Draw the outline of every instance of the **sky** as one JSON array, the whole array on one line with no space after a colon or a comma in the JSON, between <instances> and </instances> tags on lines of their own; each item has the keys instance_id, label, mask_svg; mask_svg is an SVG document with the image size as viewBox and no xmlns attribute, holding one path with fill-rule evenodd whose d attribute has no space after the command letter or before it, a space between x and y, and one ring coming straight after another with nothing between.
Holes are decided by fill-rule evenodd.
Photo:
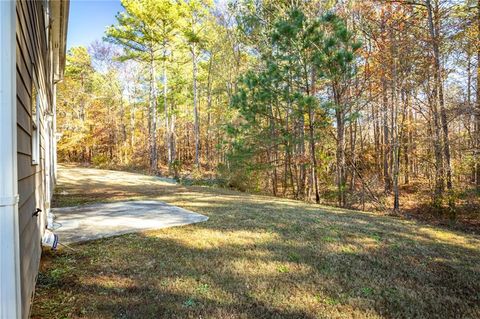
<instances>
[{"instance_id":1,"label":"sky","mask_svg":"<svg viewBox=\"0 0 480 319\"><path fill-rule=\"evenodd\" d=\"M71 0L67 40L67 49L80 45L88 47L94 40L101 40L104 35L105 28L115 23L116 21L115 16L119 11L123 11L119 0Z\"/></svg>"}]
</instances>

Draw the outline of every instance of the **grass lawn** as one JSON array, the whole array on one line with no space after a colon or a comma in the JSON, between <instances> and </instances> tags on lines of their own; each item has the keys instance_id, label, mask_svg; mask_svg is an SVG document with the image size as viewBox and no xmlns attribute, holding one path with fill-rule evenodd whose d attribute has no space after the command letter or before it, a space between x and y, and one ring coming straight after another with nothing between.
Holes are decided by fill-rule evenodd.
<instances>
[{"instance_id":1,"label":"grass lawn","mask_svg":"<svg viewBox=\"0 0 480 319\"><path fill-rule=\"evenodd\" d=\"M415 222L376 214L344 210L270 197L251 195L222 189L178 186L153 177L130 173L62 167L55 202L58 207L101 201L154 198L209 216L209 221L199 224L126 235L74 245L75 252L65 249L44 254L33 307L33 318L480 318L480 236L432 227Z\"/></svg>"}]
</instances>

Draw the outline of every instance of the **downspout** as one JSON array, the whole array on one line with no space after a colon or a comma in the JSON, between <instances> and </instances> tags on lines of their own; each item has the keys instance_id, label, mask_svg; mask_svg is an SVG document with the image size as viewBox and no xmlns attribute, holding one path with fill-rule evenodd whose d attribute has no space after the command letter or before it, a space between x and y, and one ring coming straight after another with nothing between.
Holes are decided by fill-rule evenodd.
<instances>
[{"instance_id":1,"label":"downspout","mask_svg":"<svg viewBox=\"0 0 480 319\"><path fill-rule=\"evenodd\" d=\"M0 143L2 147L0 154L0 284L0 319L13 319L22 318L20 274L18 198L17 163L17 146L16 93L16 1L0 1L0 43L3 51L0 57Z\"/></svg>"},{"instance_id":2,"label":"downspout","mask_svg":"<svg viewBox=\"0 0 480 319\"><path fill-rule=\"evenodd\" d=\"M52 90L52 132L51 136L52 144L52 161L51 165L52 165L50 174L52 175L51 194L53 194L54 190L57 180L57 139L56 116L56 108L57 86L57 82L54 82ZM48 199L51 200L51 198Z\"/></svg>"}]
</instances>

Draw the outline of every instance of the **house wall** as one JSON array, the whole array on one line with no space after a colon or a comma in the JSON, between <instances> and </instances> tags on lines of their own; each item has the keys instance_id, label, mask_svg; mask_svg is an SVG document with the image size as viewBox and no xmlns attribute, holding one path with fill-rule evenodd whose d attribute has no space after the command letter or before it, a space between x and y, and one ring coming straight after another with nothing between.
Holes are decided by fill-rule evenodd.
<instances>
[{"instance_id":1,"label":"house wall","mask_svg":"<svg viewBox=\"0 0 480 319\"><path fill-rule=\"evenodd\" d=\"M50 198L51 191L46 191L53 186L47 173L53 171L51 155L46 153L52 148L46 138L49 136L53 138L53 126L51 113L53 102L53 92L54 88L51 61L50 47L47 43L48 22L45 13L46 1L17 1L16 8L17 21L16 34L16 56L17 118L17 141L18 185L19 201L18 205L20 244L20 264L22 311L22 318L28 317L39 265L41 253L41 239L46 223L46 214L50 207ZM32 111L36 106L32 98L33 85L37 81L37 89L41 101L37 119L37 126L39 142L39 159L35 165L32 161L32 147L34 140L34 135ZM31 216L38 207L43 210L38 216Z\"/></svg>"}]
</instances>

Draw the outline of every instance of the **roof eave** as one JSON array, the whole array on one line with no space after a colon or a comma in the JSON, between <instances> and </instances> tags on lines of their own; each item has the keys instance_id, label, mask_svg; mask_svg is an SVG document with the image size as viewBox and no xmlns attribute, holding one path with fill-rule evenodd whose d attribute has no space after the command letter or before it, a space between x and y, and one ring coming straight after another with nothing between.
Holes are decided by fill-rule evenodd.
<instances>
[{"instance_id":1,"label":"roof eave","mask_svg":"<svg viewBox=\"0 0 480 319\"><path fill-rule=\"evenodd\" d=\"M66 52L66 43L68 26L68 22L70 1L68 0L61 0L59 1L51 1L52 38L53 57L54 69L54 81L58 82L63 80L64 75Z\"/></svg>"}]
</instances>

